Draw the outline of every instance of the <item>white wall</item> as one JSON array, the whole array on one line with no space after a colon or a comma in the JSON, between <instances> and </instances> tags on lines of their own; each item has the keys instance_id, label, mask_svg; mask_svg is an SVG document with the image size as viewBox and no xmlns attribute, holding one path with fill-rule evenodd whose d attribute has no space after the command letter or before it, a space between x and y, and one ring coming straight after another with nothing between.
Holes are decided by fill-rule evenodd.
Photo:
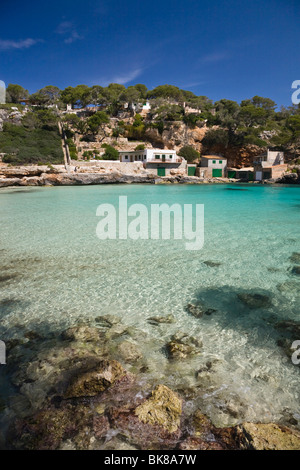
<instances>
[{"instance_id":1,"label":"white wall","mask_svg":"<svg viewBox=\"0 0 300 470\"><path fill-rule=\"evenodd\" d=\"M147 161L146 159L147 162L155 160L160 161L158 160L162 160L162 155L165 155L165 161L172 162L176 162L177 157L176 152L175 150L159 149L146 149ZM161 158L157 159L156 160L155 156L159 156Z\"/></svg>"},{"instance_id":2,"label":"white wall","mask_svg":"<svg viewBox=\"0 0 300 470\"><path fill-rule=\"evenodd\" d=\"M165 155L165 161L171 162L175 163L177 159L176 150L158 149L144 149L146 150L137 151L131 152L133 151L124 152L126 151L119 152L120 156L120 162L129 162L131 161L130 157L132 156L135 161L139 161L146 162L153 161L157 160L158 162L162 160L162 155ZM161 158L157 159L154 157L157 155ZM126 159L126 155L128 158Z\"/></svg>"}]
</instances>

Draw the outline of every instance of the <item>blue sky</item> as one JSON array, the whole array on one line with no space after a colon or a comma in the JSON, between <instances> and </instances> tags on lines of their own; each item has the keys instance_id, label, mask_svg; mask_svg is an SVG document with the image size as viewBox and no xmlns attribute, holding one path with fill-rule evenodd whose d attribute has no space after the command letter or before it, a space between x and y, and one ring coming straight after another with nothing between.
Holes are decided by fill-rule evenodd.
<instances>
[{"instance_id":1,"label":"blue sky","mask_svg":"<svg viewBox=\"0 0 300 470\"><path fill-rule=\"evenodd\" d=\"M142 82L150 89L158 85L167 83L192 91L198 95L205 95L214 100L225 98L239 101L257 95L271 97L279 105L291 106L292 82L300 79L300 0L294 0L159 0L79 0L24 1L14 0L1 0L0 9L1 26L0 31L0 79L7 83L19 83L31 92L50 84L63 88L83 83L90 86L96 84L104 86L112 82L122 83L127 86Z\"/></svg>"}]
</instances>

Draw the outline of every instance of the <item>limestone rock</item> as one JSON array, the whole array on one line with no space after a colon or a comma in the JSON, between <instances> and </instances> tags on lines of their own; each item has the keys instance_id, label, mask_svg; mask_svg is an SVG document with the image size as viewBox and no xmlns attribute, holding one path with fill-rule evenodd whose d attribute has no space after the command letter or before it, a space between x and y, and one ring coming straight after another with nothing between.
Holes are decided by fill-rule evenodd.
<instances>
[{"instance_id":1,"label":"limestone rock","mask_svg":"<svg viewBox=\"0 0 300 470\"><path fill-rule=\"evenodd\" d=\"M134 363L138 360L142 358L142 354L140 350L136 345L129 341L124 341L118 345L118 352L123 360L127 363Z\"/></svg>"},{"instance_id":2,"label":"limestone rock","mask_svg":"<svg viewBox=\"0 0 300 470\"><path fill-rule=\"evenodd\" d=\"M174 316L170 314L166 316L161 316L150 317L148 318L148 322L153 325L156 326L159 324L164 324L162 323L170 324L175 322Z\"/></svg>"},{"instance_id":3,"label":"limestone rock","mask_svg":"<svg viewBox=\"0 0 300 470\"><path fill-rule=\"evenodd\" d=\"M136 408L135 413L138 417L140 421L154 425L156 424L161 426L171 433L176 432L180 424L180 419L182 411L182 401L177 394L164 385L158 385L152 392L152 396L147 400Z\"/></svg>"},{"instance_id":4,"label":"limestone rock","mask_svg":"<svg viewBox=\"0 0 300 470\"><path fill-rule=\"evenodd\" d=\"M198 302L199 303L194 304L192 303L188 303L186 307L186 311L190 314L196 318L201 318L204 314L208 316L217 311L215 309L211 308L206 309L202 304Z\"/></svg>"},{"instance_id":5,"label":"limestone rock","mask_svg":"<svg viewBox=\"0 0 300 470\"><path fill-rule=\"evenodd\" d=\"M82 397L88 397L95 396L104 391L118 380L122 378L126 373L120 363L114 360L102 360L98 366L91 370L82 374L75 376L68 387L65 394L65 398Z\"/></svg>"},{"instance_id":6,"label":"limestone rock","mask_svg":"<svg viewBox=\"0 0 300 470\"><path fill-rule=\"evenodd\" d=\"M166 346L169 358L172 359L182 359L186 358L190 356L196 355L201 353L202 345L202 341L188 335L184 333L178 333L173 335L170 342Z\"/></svg>"},{"instance_id":7,"label":"limestone rock","mask_svg":"<svg viewBox=\"0 0 300 470\"><path fill-rule=\"evenodd\" d=\"M190 314L196 318L200 318L203 316L204 312L202 305L198 304L188 303L186 307L186 311Z\"/></svg>"},{"instance_id":8,"label":"limestone rock","mask_svg":"<svg viewBox=\"0 0 300 470\"><path fill-rule=\"evenodd\" d=\"M300 433L289 428L271 423L265 424L244 423L236 427L237 436L242 449L259 450L300 450Z\"/></svg>"},{"instance_id":9,"label":"limestone rock","mask_svg":"<svg viewBox=\"0 0 300 470\"><path fill-rule=\"evenodd\" d=\"M63 339L67 340L78 341L84 341L88 342L99 341L100 337L100 331L98 328L87 326L89 325L84 325L80 326L72 327L63 332L62 337L63 335Z\"/></svg>"}]
</instances>

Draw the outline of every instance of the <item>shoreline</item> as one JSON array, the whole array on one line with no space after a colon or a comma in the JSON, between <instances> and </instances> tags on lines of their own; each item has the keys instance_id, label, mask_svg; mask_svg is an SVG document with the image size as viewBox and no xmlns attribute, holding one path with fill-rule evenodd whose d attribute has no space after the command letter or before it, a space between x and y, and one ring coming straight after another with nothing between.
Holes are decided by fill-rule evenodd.
<instances>
[{"instance_id":1,"label":"shoreline","mask_svg":"<svg viewBox=\"0 0 300 470\"><path fill-rule=\"evenodd\" d=\"M142 169L129 168L130 171L122 172L114 169L110 171L100 167L98 171L93 168L75 172L68 169L63 165L48 166L44 165L27 165L14 167L0 164L0 188L11 187L19 187L66 186L99 185L102 184L195 184L199 185L204 184L248 184L252 185L279 184L296 185L300 184L300 177L295 173L290 173L279 179L275 179L259 181L249 181L225 177L205 178L180 174L161 176L146 171Z\"/></svg>"},{"instance_id":2,"label":"shoreline","mask_svg":"<svg viewBox=\"0 0 300 470\"><path fill-rule=\"evenodd\" d=\"M277 423L264 420L257 422L245 421L237 415L235 409L228 408L228 413L234 417L235 424L219 427L197 406L191 406L190 390L172 389L162 381L157 382L144 375L147 368L138 344L144 332L124 324L114 315L100 315L95 322L77 323L67 329L45 337L33 330L25 332L23 340L11 340L8 347L11 363L11 380L16 389L16 394L11 407L2 402L2 410L6 410L7 431L0 436L0 448L13 450L188 450L286 450L299 449L300 441L299 429L290 422ZM187 343L176 334L168 345L169 363L186 360L183 352L187 353ZM24 346L27 350L27 362L20 361ZM168 323L168 318L162 317L155 321ZM185 334L185 339L194 340Z\"/></svg>"},{"instance_id":3,"label":"shoreline","mask_svg":"<svg viewBox=\"0 0 300 470\"><path fill-rule=\"evenodd\" d=\"M15 186L71 186L107 184L130 184L134 183L151 184L208 184L213 183L222 184L235 181L228 178L201 178L193 176L183 175L174 175L161 177L155 174L141 170L137 171L132 167L133 172L124 173L119 171L80 171L82 172L67 171L63 165L52 167L32 165L33 166L7 167L0 166L0 188Z\"/></svg>"},{"instance_id":4,"label":"shoreline","mask_svg":"<svg viewBox=\"0 0 300 470\"><path fill-rule=\"evenodd\" d=\"M106 173L102 174L96 173L84 173L80 174L66 173L43 173L39 176L30 176L10 177L0 178L0 188L13 187L43 187L66 186L80 186L91 185L114 184L187 184L195 185L228 184L272 185L285 185L292 186L299 185L300 182L280 181L271 181L267 180L263 182L244 181L227 178L214 178L206 179L190 176L180 176L182 175L160 177L155 175L133 175L114 173Z\"/></svg>"}]
</instances>

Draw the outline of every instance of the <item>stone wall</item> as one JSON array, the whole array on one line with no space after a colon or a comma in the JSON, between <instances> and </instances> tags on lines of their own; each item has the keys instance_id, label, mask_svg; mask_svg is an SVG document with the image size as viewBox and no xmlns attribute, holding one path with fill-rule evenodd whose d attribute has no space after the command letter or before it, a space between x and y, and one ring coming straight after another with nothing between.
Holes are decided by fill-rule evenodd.
<instances>
[{"instance_id":1,"label":"stone wall","mask_svg":"<svg viewBox=\"0 0 300 470\"><path fill-rule=\"evenodd\" d=\"M143 174L150 173L144 169L142 162L124 162L108 160L96 160L88 162L84 161L77 161L71 160L71 167L77 167L79 173L114 173L118 172L126 175ZM73 168L70 169L73 170Z\"/></svg>"}]
</instances>

